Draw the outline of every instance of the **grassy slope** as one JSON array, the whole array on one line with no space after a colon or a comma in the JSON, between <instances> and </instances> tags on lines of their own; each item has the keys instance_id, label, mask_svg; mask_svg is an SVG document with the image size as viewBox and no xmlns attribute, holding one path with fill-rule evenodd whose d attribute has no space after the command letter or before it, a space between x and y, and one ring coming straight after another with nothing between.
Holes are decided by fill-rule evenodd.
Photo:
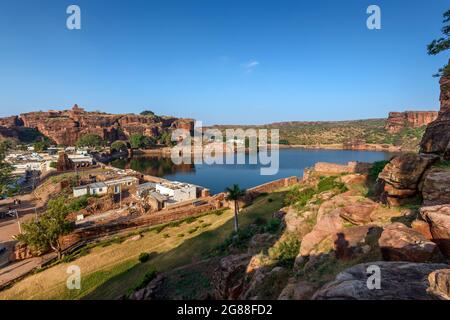
<instances>
[{"instance_id":1,"label":"grassy slope","mask_svg":"<svg viewBox=\"0 0 450 320\"><path fill-rule=\"evenodd\" d=\"M167 228L158 234L154 231L148 232L139 240L110 245L105 247L99 246L90 249L90 253L69 263L62 263L26 278L5 291L0 292L0 299L78 299L82 298L95 299L113 299L127 292L133 287L140 282L146 272L153 266L159 271L165 271L200 260L213 248L222 242L232 231L233 226L232 219L233 213L229 210L218 216L213 214L202 217L191 223L184 223L179 226ZM242 227L251 224L257 217L270 218L272 213L282 207L284 193L278 192L257 199L254 204L243 210L239 220ZM81 269L82 277L81 290L67 290L65 285L67 277L66 270L69 265L78 265ZM136 258L143 251L154 253L152 259L145 263L139 263ZM200 229L190 234L189 230L206 223L211 225ZM266 201L270 197L272 202Z\"/></svg>"}]
</instances>

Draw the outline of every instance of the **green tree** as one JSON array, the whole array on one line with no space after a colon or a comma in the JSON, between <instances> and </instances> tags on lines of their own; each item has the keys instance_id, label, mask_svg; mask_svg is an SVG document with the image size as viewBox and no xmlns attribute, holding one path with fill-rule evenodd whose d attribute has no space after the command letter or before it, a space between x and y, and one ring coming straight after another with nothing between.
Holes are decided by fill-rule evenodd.
<instances>
[{"instance_id":1,"label":"green tree","mask_svg":"<svg viewBox=\"0 0 450 320\"><path fill-rule=\"evenodd\" d=\"M5 154L6 150L4 148L0 148L0 191L2 194L8 191L8 187L13 181L12 173L13 169L13 166L9 163L5 161Z\"/></svg>"},{"instance_id":2,"label":"green tree","mask_svg":"<svg viewBox=\"0 0 450 320\"><path fill-rule=\"evenodd\" d=\"M146 148L150 147L150 146L154 145L154 141L149 137L141 134L134 134L130 136L130 144L133 149Z\"/></svg>"},{"instance_id":3,"label":"green tree","mask_svg":"<svg viewBox=\"0 0 450 320\"><path fill-rule=\"evenodd\" d=\"M38 152L42 152L46 150L48 147L49 146L47 142L43 141L38 141L33 144L34 150L34 151Z\"/></svg>"},{"instance_id":4,"label":"green tree","mask_svg":"<svg viewBox=\"0 0 450 320\"><path fill-rule=\"evenodd\" d=\"M226 199L229 201L233 201L234 207L234 228L236 232L238 231L239 227L238 219L239 209L239 204L238 202L241 197L245 194L245 190L241 189L240 188L238 184L235 184L231 187L227 187L225 190L227 193Z\"/></svg>"},{"instance_id":5,"label":"green tree","mask_svg":"<svg viewBox=\"0 0 450 320\"><path fill-rule=\"evenodd\" d=\"M78 147L98 147L103 145L105 143L104 142L101 137L95 134L87 134L82 136L77 140L76 145Z\"/></svg>"},{"instance_id":6,"label":"green tree","mask_svg":"<svg viewBox=\"0 0 450 320\"><path fill-rule=\"evenodd\" d=\"M111 150L114 151L119 152L127 150L127 146L126 142L119 140L117 140L111 144Z\"/></svg>"},{"instance_id":7,"label":"green tree","mask_svg":"<svg viewBox=\"0 0 450 320\"><path fill-rule=\"evenodd\" d=\"M39 218L23 224L22 227L24 232L17 237L18 240L28 245L32 250L37 251L44 252L50 249L56 253L59 260L62 254L62 248L60 240L61 236L69 234L74 229L74 224L66 219L70 211L68 206L64 197L59 197L49 201L46 212L42 214Z\"/></svg>"},{"instance_id":8,"label":"green tree","mask_svg":"<svg viewBox=\"0 0 450 320\"><path fill-rule=\"evenodd\" d=\"M147 116L155 116L155 113L153 111L147 110L145 110L141 112L140 115Z\"/></svg>"},{"instance_id":9,"label":"green tree","mask_svg":"<svg viewBox=\"0 0 450 320\"><path fill-rule=\"evenodd\" d=\"M444 25L441 30L443 35L443 37L434 40L427 46L427 50L429 55L436 55L449 49L450 47L450 10L447 10L443 15L444 20L443 21ZM450 65L448 64L443 67L444 68L439 69L439 73L435 76L446 75L450 75Z\"/></svg>"}]
</instances>

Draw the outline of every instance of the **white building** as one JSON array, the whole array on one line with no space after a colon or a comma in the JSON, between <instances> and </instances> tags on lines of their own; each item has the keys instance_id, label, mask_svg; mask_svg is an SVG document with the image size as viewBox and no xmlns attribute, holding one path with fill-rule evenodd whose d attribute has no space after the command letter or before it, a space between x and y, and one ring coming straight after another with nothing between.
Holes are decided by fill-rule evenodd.
<instances>
[{"instance_id":1,"label":"white building","mask_svg":"<svg viewBox=\"0 0 450 320\"><path fill-rule=\"evenodd\" d=\"M107 193L107 185L103 182L97 182L88 185L89 191L90 194L95 195L103 195Z\"/></svg>"},{"instance_id":2,"label":"white building","mask_svg":"<svg viewBox=\"0 0 450 320\"><path fill-rule=\"evenodd\" d=\"M173 182L164 182L156 184L155 188L157 192L161 194L169 197L173 199L174 201L179 202L197 199L197 187L194 185L175 181Z\"/></svg>"}]
</instances>

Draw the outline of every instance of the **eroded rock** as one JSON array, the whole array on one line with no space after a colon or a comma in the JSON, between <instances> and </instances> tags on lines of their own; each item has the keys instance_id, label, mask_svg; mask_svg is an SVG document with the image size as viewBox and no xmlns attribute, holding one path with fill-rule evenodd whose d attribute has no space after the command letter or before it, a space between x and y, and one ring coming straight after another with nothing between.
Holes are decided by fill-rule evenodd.
<instances>
[{"instance_id":1,"label":"eroded rock","mask_svg":"<svg viewBox=\"0 0 450 320\"><path fill-rule=\"evenodd\" d=\"M445 205L428 206L420 208L420 213L423 219L428 222L433 241L437 243L442 253L448 258L450 258L450 204Z\"/></svg>"},{"instance_id":2,"label":"eroded rock","mask_svg":"<svg viewBox=\"0 0 450 320\"><path fill-rule=\"evenodd\" d=\"M430 241L420 233L411 228L408 227L401 223L397 222L389 225L385 227L378 242L383 256L383 259L389 261L404 261L419 262L442 261L442 256L436 244Z\"/></svg>"},{"instance_id":3,"label":"eroded rock","mask_svg":"<svg viewBox=\"0 0 450 320\"><path fill-rule=\"evenodd\" d=\"M320 300L352 300L356 299L361 300L431 300L435 297L427 292L428 284L428 276L431 272L449 267L445 264L420 263L406 262L391 262L379 261L355 265L338 274L334 280L325 285L314 294L313 299ZM381 278L380 285L380 289L369 289L368 284L368 277L374 273L368 271L369 266L375 266L379 268ZM369 282L372 283L369 278Z\"/></svg>"}]
</instances>

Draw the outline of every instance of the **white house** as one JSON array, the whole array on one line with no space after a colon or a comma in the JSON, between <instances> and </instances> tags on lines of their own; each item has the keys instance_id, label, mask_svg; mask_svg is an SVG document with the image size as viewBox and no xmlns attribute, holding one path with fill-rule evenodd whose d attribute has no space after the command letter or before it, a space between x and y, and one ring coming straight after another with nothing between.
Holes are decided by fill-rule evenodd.
<instances>
[{"instance_id":1,"label":"white house","mask_svg":"<svg viewBox=\"0 0 450 320\"><path fill-rule=\"evenodd\" d=\"M93 195L103 195L107 193L107 185L103 182L97 182L88 185L89 189L89 193Z\"/></svg>"},{"instance_id":2,"label":"white house","mask_svg":"<svg viewBox=\"0 0 450 320\"><path fill-rule=\"evenodd\" d=\"M83 186L75 187L73 189L73 197L78 197L89 194L88 193L88 186L87 185Z\"/></svg>"}]
</instances>

